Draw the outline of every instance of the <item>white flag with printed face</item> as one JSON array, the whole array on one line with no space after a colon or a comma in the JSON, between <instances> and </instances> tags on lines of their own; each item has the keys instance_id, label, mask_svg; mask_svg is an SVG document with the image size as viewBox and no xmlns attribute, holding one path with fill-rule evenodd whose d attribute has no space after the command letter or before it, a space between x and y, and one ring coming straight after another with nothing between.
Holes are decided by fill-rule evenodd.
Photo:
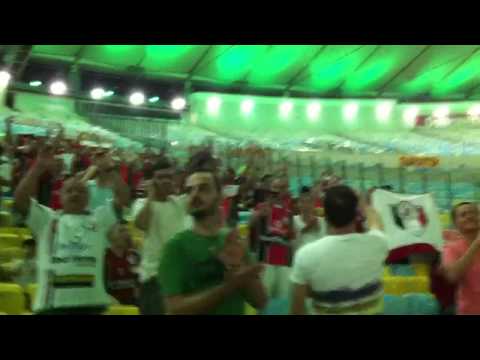
<instances>
[{"instance_id":1,"label":"white flag with printed face","mask_svg":"<svg viewBox=\"0 0 480 360\"><path fill-rule=\"evenodd\" d=\"M390 250L414 244L428 244L440 251L443 243L442 238L442 230L438 212L432 194L414 195L397 194L382 190L377 190L373 193L372 200L373 206L379 214L384 224L384 230L387 236Z\"/></svg>"}]
</instances>

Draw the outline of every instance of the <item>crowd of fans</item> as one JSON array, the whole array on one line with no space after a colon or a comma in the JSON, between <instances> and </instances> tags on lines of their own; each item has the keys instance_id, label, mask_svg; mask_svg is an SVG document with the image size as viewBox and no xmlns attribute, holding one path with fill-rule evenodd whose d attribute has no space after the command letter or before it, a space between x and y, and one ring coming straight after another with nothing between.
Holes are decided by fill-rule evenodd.
<instances>
[{"instance_id":1,"label":"crowd of fans","mask_svg":"<svg viewBox=\"0 0 480 360\"><path fill-rule=\"evenodd\" d=\"M38 313L102 313L110 303L138 306L142 314L243 314L245 302L257 309L263 309L271 298L290 297L292 314L318 313L381 314L383 266L389 254L381 219L369 205L369 192L364 196L341 184L342 180L326 172L311 188L303 186L295 199L289 191L288 169L282 168L272 173L261 173L250 163L240 174L231 168L225 169L209 145L195 150L183 167L165 151L134 153L116 149L86 146L78 139L66 139L62 128L46 137L12 136L12 119L7 119L5 140L1 148L0 187L14 197L15 226L29 226L33 237L24 242L26 255L23 260L0 267L2 278L24 285L35 282L39 285L34 311ZM480 264L478 256L480 223L476 206L466 203L455 208L452 215L460 241L449 240L443 261L438 255L432 271L438 293L451 298L453 293L444 280L459 285L459 312L480 311L476 273ZM144 233L143 242L140 246L132 240L132 225ZM247 236L238 229L245 214L249 215ZM452 301L444 300L444 308L452 307Z\"/></svg>"}]
</instances>

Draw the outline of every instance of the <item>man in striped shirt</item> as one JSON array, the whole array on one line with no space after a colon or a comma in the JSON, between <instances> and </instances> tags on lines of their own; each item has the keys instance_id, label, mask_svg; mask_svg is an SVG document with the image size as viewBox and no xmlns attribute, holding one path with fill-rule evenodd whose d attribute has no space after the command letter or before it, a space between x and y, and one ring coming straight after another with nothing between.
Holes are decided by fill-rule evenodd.
<instances>
[{"instance_id":1,"label":"man in striped shirt","mask_svg":"<svg viewBox=\"0 0 480 360\"><path fill-rule=\"evenodd\" d=\"M384 262L388 254L388 246L380 219L374 210L368 207L361 202L353 190L346 186L334 186L326 191L324 204L326 221L329 226L329 235L306 245L299 250L295 256L291 279L293 286L291 306L291 314L302 315L307 313L306 300L311 297L313 306L312 314L378 314L383 312L383 294L382 279ZM356 223L362 211L366 213L369 227L369 233L356 233Z\"/></svg>"}]
</instances>

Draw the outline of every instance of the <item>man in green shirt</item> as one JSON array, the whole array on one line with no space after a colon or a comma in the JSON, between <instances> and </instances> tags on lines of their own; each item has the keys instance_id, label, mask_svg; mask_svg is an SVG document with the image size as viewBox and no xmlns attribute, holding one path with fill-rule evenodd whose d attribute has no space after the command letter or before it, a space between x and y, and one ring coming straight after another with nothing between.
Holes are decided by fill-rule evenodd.
<instances>
[{"instance_id":1,"label":"man in green shirt","mask_svg":"<svg viewBox=\"0 0 480 360\"><path fill-rule=\"evenodd\" d=\"M267 299L266 292L261 282L260 277L263 266L259 264L252 264L248 261L246 248L241 244L234 235L223 228L219 207L222 193L220 183L212 171L196 171L188 178L186 184L188 195L188 209L194 220L194 225L192 229L179 233L165 245L160 261L159 270L159 280L165 295L165 303L168 314L196 314L243 315L246 301L255 308L260 309L266 305Z\"/></svg>"}]
</instances>

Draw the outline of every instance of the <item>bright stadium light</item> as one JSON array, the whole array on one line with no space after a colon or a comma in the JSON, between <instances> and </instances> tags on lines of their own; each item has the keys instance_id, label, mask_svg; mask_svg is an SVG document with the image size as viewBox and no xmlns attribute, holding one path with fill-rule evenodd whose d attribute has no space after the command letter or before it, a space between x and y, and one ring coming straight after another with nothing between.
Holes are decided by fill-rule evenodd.
<instances>
[{"instance_id":1,"label":"bright stadium light","mask_svg":"<svg viewBox=\"0 0 480 360\"><path fill-rule=\"evenodd\" d=\"M381 122L387 122L390 117L393 108L393 104L389 102L383 102L385 103L378 104L376 108L376 115L377 119Z\"/></svg>"},{"instance_id":2,"label":"bright stadium light","mask_svg":"<svg viewBox=\"0 0 480 360\"><path fill-rule=\"evenodd\" d=\"M439 127L445 127L449 126L452 122L450 118L446 117L440 117L435 119L434 120L434 126Z\"/></svg>"},{"instance_id":3,"label":"bright stadium light","mask_svg":"<svg viewBox=\"0 0 480 360\"><path fill-rule=\"evenodd\" d=\"M472 117L480 117L480 104L475 104L477 105L473 105L468 111L467 114Z\"/></svg>"},{"instance_id":4,"label":"bright stadium light","mask_svg":"<svg viewBox=\"0 0 480 360\"><path fill-rule=\"evenodd\" d=\"M0 88L2 89L7 87L11 79L11 75L9 72L5 71L0 71Z\"/></svg>"},{"instance_id":5,"label":"bright stadium light","mask_svg":"<svg viewBox=\"0 0 480 360\"><path fill-rule=\"evenodd\" d=\"M29 86L34 87L38 87L42 85L42 82L40 81L31 81L30 83L29 81Z\"/></svg>"},{"instance_id":6,"label":"bright stadium light","mask_svg":"<svg viewBox=\"0 0 480 360\"><path fill-rule=\"evenodd\" d=\"M319 116L321 111L321 107L320 103L316 102L311 102L307 107L307 116L309 119L309 120L313 122L313 121L317 120Z\"/></svg>"},{"instance_id":7,"label":"bright stadium light","mask_svg":"<svg viewBox=\"0 0 480 360\"><path fill-rule=\"evenodd\" d=\"M148 99L149 104L150 103L155 103L159 101L161 99L157 96L155 96Z\"/></svg>"},{"instance_id":8,"label":"bright stadium light","mask_svg":"<svg viewBox=\"0 0 480 360\"><path fill-rule=\"evenodd\" d=\"M144 104L145 100L145 96L143 93L139 92L135 92L131 94L129 98L129 101L132 105L137 106Z\"/></svg>"},{"instance_id":9,"label":"bright stadium light","mask_svg":"<svg viewBox=\"0 0 480 360\"><path fill-rule=\"evenodd\" d=\"M433 116L436 118L447 118L450 112L449 107L445 105L445 106L438 107L433 113Z\"/></svg>"},{"instance_id":10,"label":"bright stadium light","mask_svg":"<svg viewBox=\"0 0 480 360\"><path fill-rule=\"evenodd\" d=\"M67 85L62 81L55 81L50 85L49 89L51 94L56 95L65 95L67 92Z\"/></svg>"},{"instance_id":11,"label":"bright stadium light","mask_svg":"<svg viewBox=\"0 0 480 360\"><path fill-rule=\"evenodd\" d=\"M91 90L90 94L91 98L95 100L99 100L103 98L105 96L105 92L103 88L95 88Z\"/></svg>"},{"instance_id":12,"label":"bright stadium light","mask_svg":"<svg viewBox=\"0 0 480 360\"><path fill-rule=\"evenodd\" d=\"M293 109L293 103L290 101L284 101L284 102L280 104L279 110L280 112L280 116L283 118L287 118L290 114Z\"/></svg>"},{"instance_id":13,"label":"bright stadium light","mask_svg":"<svg viewBox=\"0 0 480 360\"><path fill-rule=\"evenodd\" d=\"M176 111L181 111L185 109L186 105L186 99L182 97L175 97L171 102L171 108Z\"/></svg>"},{"instance_id":14,"label":"bright stadium light","mask_svg":"<svg viewBox=\"0 0 480 360\"><path fill-rule=\"evenodd\" d=\"M243 114L247 116L251 114L255 105L253 100L251 99L247 99L241 102L241 110Z\"/></svg>"},{"instance_id":15,"label":"bright stadium light","mask_svg":"<svg viewBox=\"0 0 480 360\"><path fill-rule=\"evenodd\" d=\"M359 107L357 103L348 103L350 104L346 104L343 109L343 115L346 120L350 121L354 119L357 115Z\"/></svg>"},{"instance_id":16,"label":"bright stadium light","mask_svg":"<svg viewBox=\"0 0 480 360\"><path fill-rule=\"evenodd\" d=\"M221 99L217 96L213 96L209 98L207 102L207 110L209 114L213 115L217 115L220 109L221 103Z\"/></svg>"},{"instance_id":17,"label":"bright stadium light","mask_svg":"<svg viewBox=\"0 0 480 360\"><path fill-rule=\"evenodd\" d=\"M109 97L114 95L114 91L110 90L109 90L104 93L104 97Z\"/></svg>"},{"instance_id":18,"label":"bright stadium light","mask_svg":"<svg viewBox=\"0 0 480 360\"><path fill-rule=\"evenodd\" d=\"M416 119L419 113L419 109L415 105L404 110L403 117L403 119L406 125L407 125L410 127L414 127Z\"/></svg>"}]
</instances>

